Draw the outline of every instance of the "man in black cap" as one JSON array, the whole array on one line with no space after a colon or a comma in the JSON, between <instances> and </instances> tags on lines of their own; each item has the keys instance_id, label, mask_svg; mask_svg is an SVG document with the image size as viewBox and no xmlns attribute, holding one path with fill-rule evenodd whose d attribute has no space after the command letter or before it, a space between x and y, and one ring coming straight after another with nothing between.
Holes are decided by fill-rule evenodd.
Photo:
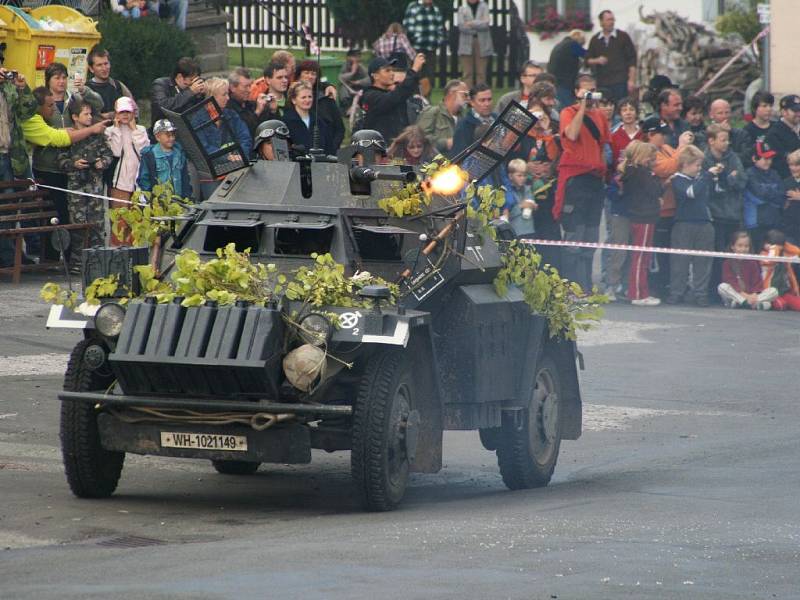
<instances>
[{"instance_id":1,"label":"man in black cap","mask_svg":"<svg viewBox=\"0 0 800 600\"><path fill-rule=\"evenodd\" d=\"M786 160L786 156L795 150L800 149L800 136L798 132L800 128L800 95L786 95L779 102L781 116L780 120L772 125L766 137L766 141L776 154L774 158L772 167L785 180L790 174Z\"/></svg>"},{"instance_id":2,"label":"man in black cap","mask_svg":"<svg viewBox=\"0 0 800 600\"><path fill-rule=\"evenodd\" d=\"M389 144L409 123L406 101L417 91L419 74L425 62L425 55L418 52L405 79L393 89L394 81L394 68L395 61L379 57L374 58L369 64L368 71L373 84L365 90L360 100L360 106L365 112L364 128L377 130Z\"/></svg>"}]
</instances>

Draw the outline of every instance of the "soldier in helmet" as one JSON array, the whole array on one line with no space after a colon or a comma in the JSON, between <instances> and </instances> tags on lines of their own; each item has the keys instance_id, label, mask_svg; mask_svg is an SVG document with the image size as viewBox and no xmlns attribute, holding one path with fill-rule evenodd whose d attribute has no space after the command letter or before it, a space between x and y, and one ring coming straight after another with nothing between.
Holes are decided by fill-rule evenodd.
<instances>
[{"instance_id":1,"label":"soldier in helmet","mask_svg":"<svg viewBox=\"0 0 800 600\"><path fill-rule=\"evenodd\" d=\"M387 154L387 148L385 140L382 134L376 130L364 129L352 134L350 146L344 148L340 154L340 161L343 157L349 161L355 160L358 166L362 166L378 164L385 162Z\"/></svg>"},{"instance_id":2,"label":"soldier in helmet","mask_svg":"<svg viewBox=\"0 0 800 600\"><path fill-rule=\"evenodd\" d=\"M259 124L255 131L254 148L256 156L264 160L270 160L287 161L290 159L289 150L289 130L283 121L272 119Z\"/></svg>"}]
</instances>

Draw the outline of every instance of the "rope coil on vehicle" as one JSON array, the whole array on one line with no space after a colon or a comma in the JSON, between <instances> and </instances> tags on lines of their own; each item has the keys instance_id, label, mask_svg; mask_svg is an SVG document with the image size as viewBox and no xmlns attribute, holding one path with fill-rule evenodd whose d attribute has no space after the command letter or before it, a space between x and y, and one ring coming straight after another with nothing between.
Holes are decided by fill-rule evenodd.
<instances>
[{"instance_id":1,"label":"rope coil on vehicle","mask_svg":"<svg viewBox=\"0 0 800 600\"><path fill-rule=\"evenodd\" d=\"M223 425L240 424L248 426L257 431L263 431L276 424L294 419L295 415L291 413L276 414L264 412L250 414L244 413L208 413L184 409L171 409L166 410L144 407L132 407L124 411L111 408L106 410L116 418L126 423L132 424L147 422L183 422L198 425ZM143 413L142 416L133 416L129 412L136 412Z\"/></svg>"}]
</instances>

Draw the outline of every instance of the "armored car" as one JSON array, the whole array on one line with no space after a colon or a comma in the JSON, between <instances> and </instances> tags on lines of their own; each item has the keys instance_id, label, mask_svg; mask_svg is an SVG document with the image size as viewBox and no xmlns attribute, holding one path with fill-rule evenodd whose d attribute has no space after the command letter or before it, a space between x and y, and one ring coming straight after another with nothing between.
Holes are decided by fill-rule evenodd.
<instances>
[{"instance_id":1,"label":"armored car","mask_svg":"<svg viewBox=\"0 0 800 600\"><path fill-rule=\"evenodd\" d=\"M91 317L53 306L47 325L82 329L83 338L72 351L61 394L61 437L67 479L74 495L89 498L107 497L115 491L128 453L209 460L218 473L243 476L255 473L262 463L299 464L311 462L314 451L350 451L353 487L366 510L392 510L402 501L411 472L434 473L441 469L444 430L477 430L486 449L495 452L503 481L511 490L548 485L563 441L581 436L581 404L574 343L549 333L547 319L532 313L516 288L500 298L491 284L499 268L504 225L497 223L499 241L479 233L468 217L461 188L436 195L422 214L411 218L392 218L377 203L399 186L422 178L409 166L374 164L367 144L333 157L282 148L272 160L231 160L237 149L229 147L212 157L199 146L188 115L169 115L179 125L180 140L196 162L222 183L164 243L160 264L166 274L177 253L188 247L209 258L228 243L251 251L251 259L291 271L328 252L349 274L368 272L398 285L399 297L391 303L388 286L372 285L361 288L362 307L309 307L286 298L260 306L243 302L185 307L179 301L161 304L151 298L124 306L108 298ZM535 122L535 118L513 102L479 141L454 161L469 180L482 181ZM140 249L87 250L93 274L130 273L130 264L147 262Z\"/></svg>"}]
</instances>

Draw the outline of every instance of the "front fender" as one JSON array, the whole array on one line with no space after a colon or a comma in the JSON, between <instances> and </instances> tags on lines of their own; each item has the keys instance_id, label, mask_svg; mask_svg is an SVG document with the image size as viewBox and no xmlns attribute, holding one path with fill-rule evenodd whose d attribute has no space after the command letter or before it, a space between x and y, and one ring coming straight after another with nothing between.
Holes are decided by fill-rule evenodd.
<instances>
[{"instance_id":1,"label":"front fender","mask_svg":"<svg viewBox=\"0 0 800 600\"><path fill-rule=\"evenodd\" d=\"M46 324L46 329L63 329L94 330L94 321L93 317L77 311L70 309L63 305L53 305L50 308Z\"/></svg>"}]
</instances>

